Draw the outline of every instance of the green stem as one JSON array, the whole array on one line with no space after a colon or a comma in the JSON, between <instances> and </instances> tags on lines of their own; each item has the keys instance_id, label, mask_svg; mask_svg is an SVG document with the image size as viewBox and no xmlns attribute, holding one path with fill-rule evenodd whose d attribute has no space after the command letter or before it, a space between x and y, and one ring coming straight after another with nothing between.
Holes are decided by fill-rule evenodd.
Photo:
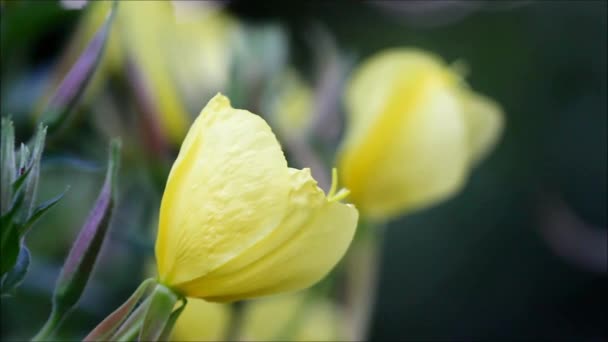
<instances>
[{"instance_id":1,"label":"green stem","mask_svg":"<svg viewBox=\"0 0 608 342\"><path fill-rule=\"evenodd\" d=\"M168 287L162 284L157 284L153 292L150 297L150 303L146 311L143 321L139 337L139 341L158 341L165 330L165 327L169 321L176 303L179 300L180 296Z\"/></svg>"},{"instance_id":2,"label":"green stem","mask_svg":"<svg viewBox=\"0 0 608 342\"><path fill-rule=\"evenodd\" d=\"M32 338L32 341L45 341L50 340L53 336L54 332L56 331L60 324L65 314L65 310L59 310L54 304L50 315L46 322L39 332Z\"/></svg>"},{"instance_id":3,"label":"green stem","mask_svg":"<svg viewBox=\"0 0 608 342\"><path fill-rule=\"evenodd\" d=\"M360 239L354 243L352 255L348 258L347 265L347 310L348 314L347 325L345 331L348 340L357 341L366 340L369 331L372 315L376 301L379 270L381 261L380 254L380 248L383 242L385 225L372 225L366 226Z\"/></svg>"},{"instance_id":4,"label":"green stem","mask_svg":"<svg viewBox=\"0 0 608 342\"><path fill-rule=\"evenodd\" d=\"M241 301L232 304L232 313L229 327L227 332L226 341L238 341L240 337L240 333L243 325L244 315L244 310L245 302Z\"/></svg>"}]
</instances>

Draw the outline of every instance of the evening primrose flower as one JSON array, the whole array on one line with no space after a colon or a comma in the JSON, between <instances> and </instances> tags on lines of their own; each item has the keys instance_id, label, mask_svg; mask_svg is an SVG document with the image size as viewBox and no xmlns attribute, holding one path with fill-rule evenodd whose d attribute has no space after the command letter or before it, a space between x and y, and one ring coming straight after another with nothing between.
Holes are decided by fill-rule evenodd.
<instances>
[{"instance_id":1,"label":"evening primrose flower","mask_svg":"<svg viewBox=\"0 0 608 342\"><path fill-rule=\"evenodd\" d=\"M434 55L416 49L392 49L372 57L356 70L346 89L346 104L349 122L344 141L338 158L343 182L351 191L352 200L365 215L374 219L386 218L433 204L452 195L462 187L471 168L487 154L498 138L503 126L503 118L500 106L490 99L474 92L468 88L459 75Z\"/></svg>"},{"instance_id":2,"label":"evening primrose flower","mask_svg":"<svg viewBox=\"0 0 608 342\"><path fill-rule=\"evenodd\" d=\"M313 106L313 92L310 86L306 84L294 69L288 68L277 77L276 82L276 92L273 92L272 98L268 102L268 111L270 120L280 137L286 139L293 139L302 138L306 136L311 126Z\"/></svg>"},{"instance_id":3,"label":"evening primrose flower","mask_svg":"<svg viewBox=\"0 0 608 342\"><path fill-rule=\"evenodd\" d=\"M210 301L226 302L305 288L315 283L328 273L344 254L353 237L359 214L354 206L339 201L349 193L344 190L336 192L336 181L327 197L306 169L299 170L288 167L280 146L270 128L262 118L247 111L232 108L228 99L219 93L207 104L193 124L184 141L169 176L161 203L158 233L155 249L160 283L185 296L200 298Z\"/></svg>"}]
</instances>

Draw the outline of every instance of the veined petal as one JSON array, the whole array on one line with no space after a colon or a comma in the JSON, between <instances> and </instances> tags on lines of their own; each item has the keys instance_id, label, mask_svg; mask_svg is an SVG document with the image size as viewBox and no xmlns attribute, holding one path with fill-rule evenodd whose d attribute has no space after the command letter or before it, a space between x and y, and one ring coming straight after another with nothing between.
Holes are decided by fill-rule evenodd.
<instances>
[{"instance_id":1,"label":"veined petal","mask_svg":"<svg viewBox=\"0 0 608 342\"><path fill-rule=\"evenodd\" d=\"M122 1L119 12L119 23L122 30L125 45L134 58L136 66L141 69L147 83L153 93L154 100L159 109L161 123L166 129L167 133L171 140L177 142L181 141L186 131L190 118L176 89L174 80L170 73L169 56L172 51L168 51L167 42L173 40L172 36L175 32L175 18L172 4L167 1Z\"/></svg>"},{"instance_id":2,"label":"veined petal","mask_svg":"<svg viewBox=\"0 0 608 342\"><path fill-rule=\"evenodd\" d=\"M285 216L275 231L235 259L203 277L187 283L178 284L176 288L184 293L214 301L230 301L280 292L300 289L310 286L327 274L343 255L353 238L358 216L357 210L351 205L327 200L310 175L310 171L290 169L291 191Z\"/></svg>"},{"instance_id":3,"label":"veined petal","mask_svg":"<svg viewBox=\"0 0 608 342\"><path fill-rule=\"evenodd\" d=\"M287 198L290 187L287 164L279 144L269 126L258 116L244 110L233 109L228 99L218 93L207 105L195 121L186 138L170 173L161 204L158 235L156 245L156 254L161 282L171 286L200 278L217 269L253 246L274 231L283 218L287 208Z\"/></svg>"}]
</instances>

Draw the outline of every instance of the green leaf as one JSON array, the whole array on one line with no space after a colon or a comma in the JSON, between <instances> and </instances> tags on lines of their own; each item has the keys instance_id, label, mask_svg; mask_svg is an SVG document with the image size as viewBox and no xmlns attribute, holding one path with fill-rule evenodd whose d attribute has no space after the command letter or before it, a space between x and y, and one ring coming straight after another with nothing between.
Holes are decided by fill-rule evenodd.
<instances>
[{"instance_id":1,"label":"green leaf","mask_svg":"<svg viewBox=\"0 0 608 342\"><path fill-rule=\"evenodd\" d=\"M25 182L24 195L25 196L24 201L25 210L23 213L22 220L24 221L29 218L35 205L37 189L38 185L40 168L40 163L45 142L47 128L40 124L37 128L33 141L34 141L32 149L31 156L28 167L31 171Z\"/></svg>"},{"instance_id":2,"label":"green leaf","mask_svg":"<svg viewBox=\"0 0 608 342\"><path fill-rule=\"evenodd\" d=\"M118 1L114 1L113 5L104 24L98 31L67 74L51 98L43 115L44 120L49 121L49 128L52 133L64 127L67 122L71 120L70 115L81 97L100 63L115 15Z\"/></svg>"},{"instance_id":3,"label":"green leaf","mask_svg":"<svg viewBox=\"0 0 608 342\"><path fill-rule=\"evenodd\" d=\"M1 147L0 145L0 214L3 215L9 210L12 199L12 189L11 185L15 177L15 155L14 150L15 140L13 123L10 119L2 117L1 121L0 136Z\"/></svg>"},{"instance_id":4,"label":"green leaf","mask_svg":"<svg viewBox=\"0 0 608 342\"><path fill-rule=\"evenodd\" d=\"M6 274L2 282L2 288L1 290L2 294L8 293L13 291L20 285L24 278L27 273L30 263L30 253L28 249L23 242L21 243L21 247L15 264L13 268Z\"/></svg>"},{"instance_id":5,"label":"green leaf","mask_svg":"<svg viewBox=\"0 0 608 342\"><path fill-rule=\"evenodd\" d=\"M58 195L42 203L34 210L32 214L25 223L20 229L20 234L22 235L26 234L29 230L37 221L39 219L50 209L62 199L69 189L69 186L66 190Z\"/></svg>"},{"instance_id":6,"label":"green leaf","mask_svg":"<svg viewBox=\"0 0 608 342\"><path fill-rule=\"evenodd\" d=\"M54 307L58 306L66 310L76 305L85 288L97 259L110 224L115 200L114 182L118 171L121 144L119 140L113 140L110 145L108 168L105 180L99 195L91 211L70 250L58 279L53 296L53 303Z\"/></svg>"},{"instance_id":7,"label":"green leaf","mask_svg":"<svg viewBox=\"0 0 608 342\"><path fill-rule=\"evenodd\" d=\"M182 298L182 304L179 308L172 312L167 322L159 339L159 341L169 341L175 323L185 308L187 304L187 300L186 298Z\"/></svg>"},{"instance_id":8,"label":"green leaf","mask_svg":"<svg viewBox=\"0 0 608 342\"><path fill-rule=\"evenodd\" d=\"M21 143L19 155L19 160L18 167L16 170L17 174L21 173L21 174L25 172L25 171L28 167L28 163L30 158L30 151L27 145Z\"/></svg>"},{"instance_id":9,"label":"green leaf","mask_svg":"<svg viewBox=\"0 0 608 342\"><path fill-rule=\"evenodd\" d=\"M108 341L112 335L121 325L127 318L135 306L139 301L151 287L151 285L155 282L154 279L147 279L137 289L126 302L108 316L87 335L82 341Z\"/></svg>"},{"instance_id":10,"label":"green leaf","mask_svg":"<svg viewBox=\"0 0 608 342\"><path fill-rule=\"evenodd\" d=\"M13 204L9 211L0 217L0 228L1 234L3 237L5 233L15 225L15 218L17 214L22 206L23 202L23 197L24 199L22 192L16 196L18 197L14 199Z\"/></svg>"},{"instance_id":11,"label":"green leaf","mask_svg":"<svg viewBox=\"0 0 608 342\"><path fill-rule=\"evenodd\" d=\"M9 229L3 230L1 240L1 246L2 258L0 258L0 277L3 277L5 273L12 269L16 262L18 257L19 251L19 235L18 230L13 227L9 227Z\"/></svg>"},{"instance_id":12,"label":"green leaf","mask_svg":"<svg viewBox=\"0 0 608 342\"><path fill-rule=\"evenodd\" d=\"M30 168L26 168L23 173L19 175L17 179L12 183L12 190L13 194L18 193L21 188L25 182L32 169Z\"/></svg>"}]
</instances>

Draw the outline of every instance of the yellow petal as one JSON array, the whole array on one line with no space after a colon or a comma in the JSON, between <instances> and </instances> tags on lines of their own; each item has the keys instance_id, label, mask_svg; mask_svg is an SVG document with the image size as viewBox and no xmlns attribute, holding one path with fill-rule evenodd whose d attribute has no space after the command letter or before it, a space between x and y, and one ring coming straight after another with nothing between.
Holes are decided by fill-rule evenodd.
<instances>
[{"instance_id":1,"label":"yellow petal","mask_svg":"<svg viewBox=\"0 0 608 342\"><path fill-rule=\"evenodd\" d=\"M118 23L126 47L133 58L133 62L142 72L145 84L149 87L160 114L159 120L173 142L181 141L186 131L190 118L183 105L182 100L176 90L175 82L170 72L169 55L174 52L168 48L171 40L176 31L176 24L172 4L167 1L123 1L118 12Z\"/></svg>"},{"instance_id":2,"label":"yellow petal","mask_svg":"<svg viewBox=\"0 0 608 342\"><path fill-rule=\"evenodd\" d=\"M308 169L302 170L289 169L291 189L285 216L274 231L259 243L213 272L191 282L177 285L178 290L213 301L230 301L305 288L310 286L326 275L336 264L344 254L354 235L359 212L351 205L343 204L336 201L328 201L322 191L317 186Z\"/></svg>"},{"instance_id":3,"label":"yellow petal","mask_svg":"<svg viewBox=\"0 0 608 342\"><path fill-rule=\"evenodd\" d=\"M180 152L171 170L161 204L156 252L160 278L163 283L172 286L200 278L236 257L273 232L284 216L287 204L286 200L289 189L289 176L286 161L279 145L269 126L258 116L244 110L233 109L225 96L217 95L207 105L195 121L182 145Z\"/></svg>"},{"instance_id":4,"label":"yellow petal","mask_svg":"<svg viewBox=\"0 0 608 342\"><path fill-rule=\"evenodd\" d=\"M175 324L171 338L172 341L220 341L225 338L230 321L231 311L229 306L224 304L209 303L199 299L189 299L187 305Z\"/></svg>"},{"instance_id":5,"label":"yellow petal","mask_svg":"<svg viewBox=\"0 0 608 342\"><path fill-rule=\"evenodd\" d=\"M504 125L504 119L502 111L499 105L493 100L482 95L467 91L462 98L464 109L464 116L467 129L468 143L472 162L476 163L486 156L496 143L502 132Z\"/></svg>"},{"instance_id":6,"label":"yellow petal","mask_svg":"<svg viewBox=\"0 0 608 342\"><path fill-rule=\"evenodd\" d=\"M444 69L433 56L406 49L402 51L390 51L373 58L356 73L347 90L347 104L349 112L349 128L339 159L344 185L351 190L351 198L365 214L373 218L385 218L432 204L451 195L461 187L465 178L468 165L468 145L463 115L463 108L456 90L456 78Z\"/></svg>"},{"instance_id":7,"label":"yellow petal","mask_svg":"<svg viewBox=\"0 0 608 342\"><path fill-rule=\"evenodd\" d=\"M269 111L273 123L279 135L287 139L292 139L305 136L311 123L313 107L313 95L312 90L300 77L295 70L289 69L277 79L279 88Z\"/></svg>"}]
</instances>

